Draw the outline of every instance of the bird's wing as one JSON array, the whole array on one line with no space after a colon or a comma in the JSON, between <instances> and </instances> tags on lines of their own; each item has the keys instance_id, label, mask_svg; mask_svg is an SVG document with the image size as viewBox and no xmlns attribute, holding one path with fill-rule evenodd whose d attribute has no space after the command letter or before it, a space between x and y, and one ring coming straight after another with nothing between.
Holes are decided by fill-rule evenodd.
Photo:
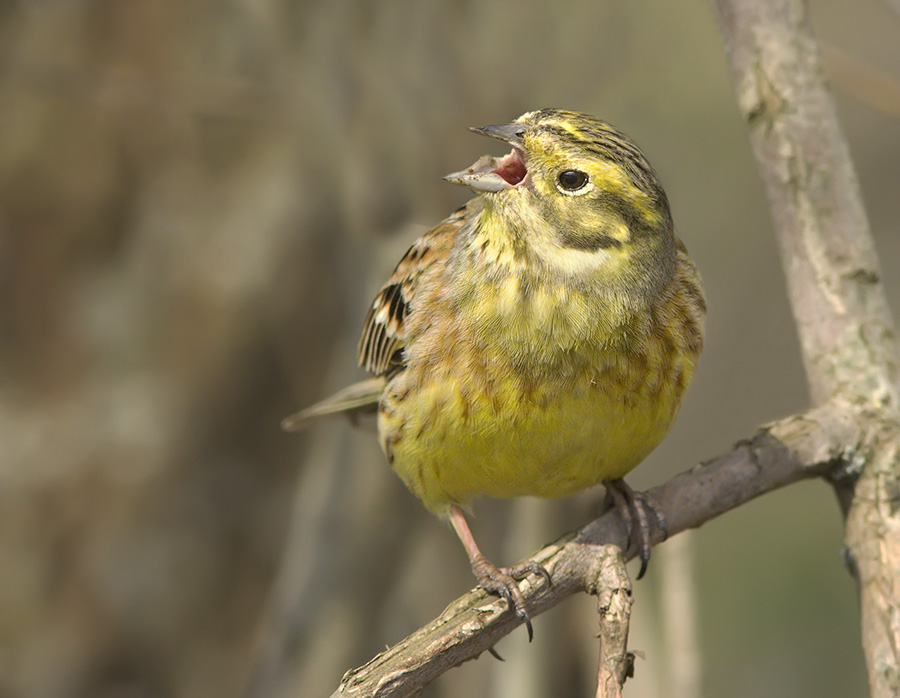
<instances>
[{"instance_id":1,"label":"bird's wing","mask_svg":"<svg viewBox=\"0 0 900 698\"><path fill-rule=\"evenodd\" d=\"M421 236L410 248L400 261L388 281L377 295L369 309L358 347L358 364L377 376L383 376L405 366L403 351L407 339L405 327L407 317L416 307L416 291L421 279L447 260L450 255L454 243L471 210L471 202Z\"/></svg>"},{"instance_id":2,"label":"bird's wing","mask_svg":"<svg viewBox=\"0 0 900 698\"><path fill-rule=\"evenodd\" d=\"M415 307L415 294L420 280L447 260L459 232L466 220L466 213L472 209L470 203L424 234L414 243L399 262L388 282L383 286L370 307L358 348L358 364L378 377L356 383L313 405L283 420L282 428L289 432L302 429L310 419L338 413L347 413L354 417L374 411L385 385L385 375L403 367L405 363L402 350L406 341L405 320Z\"/></svg>"}]
</instances>

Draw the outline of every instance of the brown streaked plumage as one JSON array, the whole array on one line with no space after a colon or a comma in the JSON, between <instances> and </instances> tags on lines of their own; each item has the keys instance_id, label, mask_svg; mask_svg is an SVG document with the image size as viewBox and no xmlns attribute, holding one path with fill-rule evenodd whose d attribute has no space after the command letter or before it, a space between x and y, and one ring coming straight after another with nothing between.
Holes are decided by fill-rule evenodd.
<instances>
[{"instance_id":1,"label":"brown streaked plumage","mask_svg":"<svg viewBox=\"0 0 900 698\"><path fill-rule=\"evenodd\" d=\"M364 330L359 341L358 354L360 366L376 375L383 375L403 365L403 357L398 355L405 343L405 320L411 309L420 280L426 278L446 263L454 244L459 227L465 219L465 205L439 225L427 232L413 244L401 259L388 281L382 288L370 307L364 323Z\"/></svg>"}]
</instances>

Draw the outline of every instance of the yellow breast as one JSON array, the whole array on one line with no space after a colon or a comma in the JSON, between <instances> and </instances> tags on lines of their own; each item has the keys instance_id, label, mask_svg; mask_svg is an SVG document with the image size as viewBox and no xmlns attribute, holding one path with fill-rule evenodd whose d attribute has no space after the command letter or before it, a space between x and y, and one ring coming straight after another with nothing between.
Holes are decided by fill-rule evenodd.
<instances>
[{"instance_id":1,"label":"yellow breast","mask_svg":"<svg viewBox=\"0 0 900 698\"><path fill-rule=\"evenodd\" d=\"M682 295L674 293L647 318L653 327L644 327L632 341L604 342L600 339L538 358L524 346L519 354L509 351L510 342L491 341L458 328L431 326L418 337L419 352L411 357L409 367L390 381L383 398L378 422L382 446L397 473L430 510L443 514L451 504L467 505L478 494L502 497L530 495L559 498L604 481L623 477L660 442L668 430L692 375L700 351L701 331L696 319L681 312ZM529 334L516 338L517 323L505 323L502 333L508 340L510 327L517 343L531 337L537 348L545 345ZM554 303L536 301L550 309ZM509 293L501 286L497 294Z\"/></svg>"},{"instance_id":2,"label":"yellow breast","mask_svg":"<svg viewBox=\"0 0 900 698\"><path fill-rule=\"evenodd\" d=\"M635 377L634 361L613 362L592 375L584 373L572 377L571 384L549 383L526 390L508 379L497 379L489 392L473 391L448 372L430 383L427 389L408 393L403 400L404 384L389 388L379 422L384 446L397 472L411 489L430 509L441 512L454 503L465 505L480 493L502 498L525 495L556 497L567 495L606 480L623 477L655 447L667 432L681 398L680 390L694 366L684 359L670 369L683 377L654 375L645 385Z\"/></svg>"}]
</instances>

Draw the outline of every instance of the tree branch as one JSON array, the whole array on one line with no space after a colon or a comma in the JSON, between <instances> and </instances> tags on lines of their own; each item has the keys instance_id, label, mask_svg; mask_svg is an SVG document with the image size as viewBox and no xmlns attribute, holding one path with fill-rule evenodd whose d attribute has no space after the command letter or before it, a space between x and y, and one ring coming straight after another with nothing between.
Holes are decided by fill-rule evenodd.
<instances>
[{"instance_id":1,"label":"tree branch","mask_svg":"<svg viewBox=\"0 0 900 698\"><path fill-rule=\"evenodd\" d=\"M671 535L693 528L759 495L800 480L842 470L847 444L855 442L858 427L851 413L827 406L777 422L758 431L750 440L739 443L731 452L679 475L649 493L667 519ZM391 698L412 695L444 672L483 653L520 624L515 615L507 611L506 603L476 588L450 605L439 618L361 667L347 673L332 698L341 696ZM519 584L532 617L544 612L575 592L594 590L606 557L600 554L602 545L612 544L623 548L628 544L619 517L611 511L531 556L552 574L552 587L531 576ZM662 532L654 531L653 543L662 541Z\"/></svg>"},{"instance_id":2,"label":"tree branch","mask_svg":"<svg viewBox=\"0 0 900 698\"><path fill-rule=\"evenodd\" d=\"M857 181L832 102L825 86L819 54L801 0L716 0L736 85L740 108L749 125L752 144L771 204L813 403L832 400L859 414L860 428L851 475L834 483L845 513L848 556L860 588L862 634L872 698L900 696L900 583L900 509L896 504L900 490L900 442L897 353L893 324L880 282L880 272Z\"/></svg>"}]
</instances>

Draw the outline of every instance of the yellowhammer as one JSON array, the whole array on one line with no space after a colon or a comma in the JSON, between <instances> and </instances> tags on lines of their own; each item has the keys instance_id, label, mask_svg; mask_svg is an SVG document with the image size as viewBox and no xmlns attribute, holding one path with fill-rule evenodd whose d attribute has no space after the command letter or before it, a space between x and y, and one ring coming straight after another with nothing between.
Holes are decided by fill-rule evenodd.
<instances>
[{"instance_id":1,"label":"yellowhammer","mask_svg":"<svg viewBox=\"0 0 900 698\"><path fill-rule=\"evenodd\" d=\"M359 364L378 377L359 383L285 421L288 429L315 415L377 407L379 440L389 462L413 493L432 511L449 519L467 551L475 578L484 589L502 595L532 631L517 580L532 572L550 578L535 562L501 569L484 559L462 514L477 495L561 497L603 482L617 501L630 535L632 512L641 530L642 574L650 555L646 508L656 509L621 480L663 439L678 408L702 349L705 300L698 272L674 231L667 198L654 170L636 145L620 131L587 115L553 108L526 113L512 123L471 129L510 143L513 151L501 158L484 156L469 168L445 177L479 194L413 244L370 306L359 346Z\"/></svg>"}]
</instances>

